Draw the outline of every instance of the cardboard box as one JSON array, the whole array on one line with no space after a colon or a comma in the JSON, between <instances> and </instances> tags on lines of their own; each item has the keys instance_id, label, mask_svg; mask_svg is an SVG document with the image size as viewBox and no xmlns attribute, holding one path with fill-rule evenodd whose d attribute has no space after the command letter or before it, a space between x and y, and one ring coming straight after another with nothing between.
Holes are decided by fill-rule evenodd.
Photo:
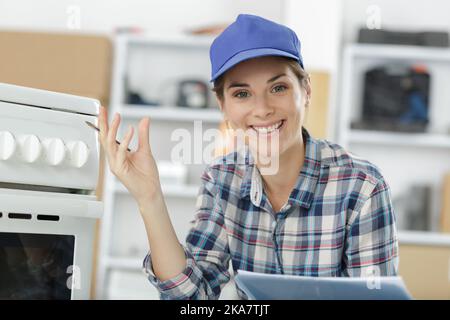
<instances>
[{"instance_id":1,"label":"cardboard box","mask_svg":"<svg viewBox=\"0 0 450 320\"><path fill-rule=\"evenodd\" d=\"M444 176L443 183L442 196L441 219L440 223L441 231L443 232L450 233L450 173L448 173L448 174Z\"/></svg>"},{"instance_id":2,"label":"cardboard box","mask_svg":"<svg viewBox=\"0 0 450 320\"><path fill-rule=\"evenodd\" d=\"M108 37L101 36L53 33L2 31L0 35L0 82L4 82L54 91L91 97L100 100L104 105L108 105L110 82L111 56L111 42Z\"/></svg>"},{"instance_id":3,"label":"cardboard box","mask_svg":"<svg viewBox=\"0 0 450 320\"><path fill-rule=\"evenodd\" d=\"M400 244L399 249L400 262L399 263L399 275L402 276L407 288L414 299L450 299L450 281L449 277L450 247L444 246L418 245L406 244Z\"/></svg>"},{"instance_id":4,"label":"cardboard box","mask_svg":"<svg viewBox=\"0 0 450 320\"><path fill-rule=\"evenodd\" d=\"M311 84L311 100L307 116L305 119L305 127L314 138L327 139L329 134L328 129L328 114L330 82L330 76L327 72L312 71L309 72Z\"/></svg>"}]
</instances>

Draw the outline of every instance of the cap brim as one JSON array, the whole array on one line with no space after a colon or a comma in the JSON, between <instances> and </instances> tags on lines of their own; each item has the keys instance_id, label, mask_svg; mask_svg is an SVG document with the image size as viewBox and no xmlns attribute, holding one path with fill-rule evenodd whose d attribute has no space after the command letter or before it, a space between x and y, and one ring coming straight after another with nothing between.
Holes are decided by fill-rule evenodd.
<instances>
[{"instance_id":1,"label":"cap brim","mask_svg":"<svg viewBox=\"0 0 450 320\"><path fill-rule=\"evenodd\" d=\"M253 49L240 52L228 60L213 76L210 81L211 82L215 81L217 78L233 67L237 64L243 61L254 58L258 57L269 56L281 56L291 58L299 61L299 58L296 56L287 52L281 50L270 48L259 48L257 49Z\"/></svg>"}]
</instances>

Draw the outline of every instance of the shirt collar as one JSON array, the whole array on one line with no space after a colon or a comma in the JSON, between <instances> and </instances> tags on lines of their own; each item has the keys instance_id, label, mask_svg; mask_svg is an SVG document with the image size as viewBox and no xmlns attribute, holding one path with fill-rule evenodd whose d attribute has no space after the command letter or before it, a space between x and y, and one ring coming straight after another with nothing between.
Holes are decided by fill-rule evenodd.
<instances>
[{"instance_id":1,"label":"shirt collar","mask_svg":"<svg viewBox=\"0 0 450 320\"><path fill-rule=\"evenodd\" d=\"M303 140L306 145L304 163L297 179L296 184L290 195L288 200L289 204L295 204L307 209L309 208L314 197L315 190L319 177L321 165L320 152L318 141L312 137L306 129L302 127ZM240 190L242 198L250 195L250 199L254 205L260 207L261 205L263 190L262 178L256 166L252 160L247 163ZM247 157L251 158L251 155L247 149Z\"/></svg>"}]
</instances>

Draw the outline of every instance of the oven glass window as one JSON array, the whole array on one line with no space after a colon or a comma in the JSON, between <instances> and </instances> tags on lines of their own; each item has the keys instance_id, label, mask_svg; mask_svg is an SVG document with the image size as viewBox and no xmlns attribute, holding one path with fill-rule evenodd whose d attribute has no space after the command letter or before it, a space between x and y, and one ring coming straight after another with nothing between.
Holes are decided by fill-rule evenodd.
<instances>
[{"instance_id":1,"label":"oven glass window","mask_svg":"<svg viewBox=\"0 0 450 320\"><path fill-rule=\"evenodd\" d=\"M71 235L34 234L22 233L10 233L0 232L0 299L48 299L69 300L71 297L71 273L74 255L74 247L75 237Z\"/></svg>"}]
</instances>

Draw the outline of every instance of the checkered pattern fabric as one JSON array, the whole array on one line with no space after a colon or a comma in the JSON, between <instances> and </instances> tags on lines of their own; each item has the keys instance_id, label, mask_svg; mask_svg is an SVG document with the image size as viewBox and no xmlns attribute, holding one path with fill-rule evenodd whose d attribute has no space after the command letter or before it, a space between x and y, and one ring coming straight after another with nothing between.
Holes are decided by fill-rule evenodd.
<instances>
[{"instance_id":1,"label":"checkered pattern fabric","mask_svg":"<svg viewBox=\"0 0 450 320\"><path fill-rule=\"evenodd\" d=\"M274 212L263 190L261 175L248 151L231 153L209 165L202 176L202 185L199 192L196 211L184 248L187 261L186 269L172 279L160 281L153 272L150 252L144 259L143 267L150 282L158 288L162 299L218 299L224 285L230 280L229 264L230 260L235 274L238 269L257 272L318 277L337 277L392 276L397 274L398 264L398 244L395 218L389 187L376 165L349 152L339 145L326 140L315 139L303 128L303 136L306 144L304 164L287 202L279 212ZM246 299L245 294L237 287L240 298Z\"/></svg>"}]
</instances>

